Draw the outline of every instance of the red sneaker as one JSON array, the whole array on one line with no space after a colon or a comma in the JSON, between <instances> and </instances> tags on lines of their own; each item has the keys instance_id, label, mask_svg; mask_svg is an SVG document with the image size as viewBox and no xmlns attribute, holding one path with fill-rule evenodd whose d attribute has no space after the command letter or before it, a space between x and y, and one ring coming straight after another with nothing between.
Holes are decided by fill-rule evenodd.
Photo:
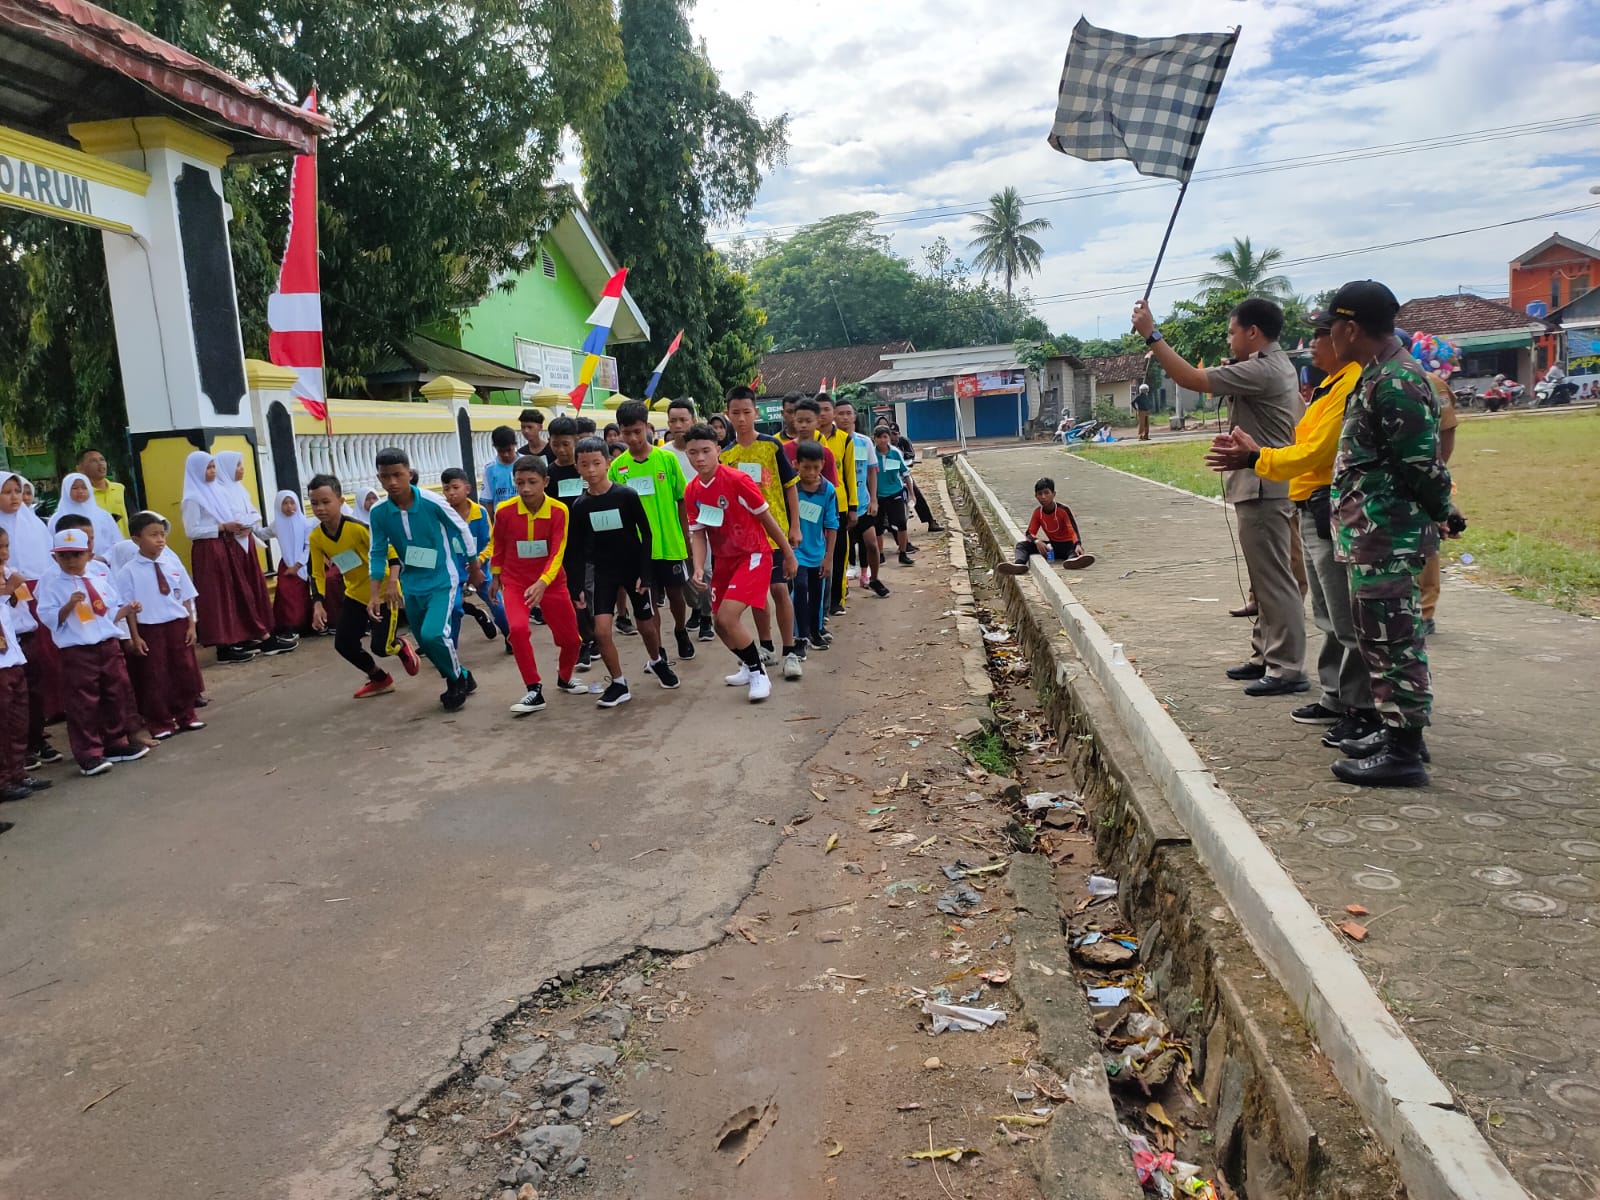
<instances>
[{"instance_id":1,"label":"red sneaker","mask_svg":"<svg viewBox=\"0 0 1600 1200\"><path fill-rule=\"evenodd\" d=\"M358 699L369 698L393 692L394 688L394 682L392 676L386 673L380 680L370 680L355 692L353 698Z\"/></svg>"},{"instance_id":2,"label":"red sneaker","mask_svg":"<svg viewBox=\"0 0 1600 1200\"><path fill-rule=\"evenodd\" d=\"M400 638L397 653L403 667L408 675L415 676L420 672L420 660L415 650L408 641Z\"/></svg>"}]
</instances>

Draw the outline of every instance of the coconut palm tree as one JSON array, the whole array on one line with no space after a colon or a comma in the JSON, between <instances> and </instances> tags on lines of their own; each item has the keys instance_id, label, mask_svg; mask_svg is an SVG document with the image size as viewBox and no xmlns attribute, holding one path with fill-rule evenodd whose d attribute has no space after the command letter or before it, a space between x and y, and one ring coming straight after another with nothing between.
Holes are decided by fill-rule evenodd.
<instances>
[{"instance_id":1,"label":"coconut palm tree","mask_svg":"<svg viewBox=\"0 0 1600 1200\"><path fill-rule=\"evenodd\" d=\"M1032 235L1050 228L1052 224L1045 218L1022 220L1024 202L1016 188L1009 186L990 197L990 211L978 217L975 226L978 236L970 242L969 249L977 252L973 263L986 278L990 273L1000 273L1004 276L1006 296L1011 297L1015 275L1033 275L1042 261L1043 248Z\"/></svg>"},{"instance_id":2,"label":"coconut palm tree","mask_svg":"<svg viewBox=\"0 0 1600 1200\"><path fill-rule=\"evenodd\" d=\"M1268 273L1283 257L1283 250L1271 248L1256 253L1248 237L1234 239L1233 248L1216 254L1213 258L1218 270L1206 274L1199 279L1202 287L1211 292L1236 292L1273 298L1286 298L1291 292L1291 283L1285 275Z\"/></svg>"}]
</instances>

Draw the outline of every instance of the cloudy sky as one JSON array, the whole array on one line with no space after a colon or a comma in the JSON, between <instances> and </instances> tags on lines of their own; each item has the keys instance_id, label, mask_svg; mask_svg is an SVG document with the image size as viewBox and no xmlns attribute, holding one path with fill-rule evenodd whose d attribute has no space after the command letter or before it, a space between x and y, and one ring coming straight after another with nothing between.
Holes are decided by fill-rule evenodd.
<instances>
[{"instance_id":1,"label":"cloudy sky","mask_svg":"<svg viewBox=\"0 0 1600 1200\"><path fill-rule=\"evenodd\" d=\"M799 0L782 8L742 0L699 0L691 17L729 91L753 93L763 115L791 114L789 162L770 177L743 229L781 231L834 212L867 208L883 214L975 203L1009 183L1027 196L1114 185L1139 189L1096 198L1038 199L1028 213L1051 219L1043 270L1029 284L1050 327L1084 336L1120 334L1159 243L1177 185L1139 177L1128 163L1085 163L1059 154L1045 144L1069 33L1080 14L1098 25L1148 37L1244 26L1198 165L1200 173L1341 150L1436 138L1595 113L1587 125L1330 166L1193 182L1161 274L1172 281L1204 271L1210 255L1240 235L1296 258L1399 241L1593 204L1600 173L1600 0L1518 3L1500 0L1354 0L1341 7L1217 0L1157 0L1143 5L1077 0ZM1507 260L1556 230L1585 241L1600 233L1600 206L1574 215L1287 269L1297 290L1307 295L1354 277L1377 277L1408 297L1466 290L1504 295ZM912 256L939 234L964 249L971 216L885 222L897 250ZM1194 290L1191 283L1157 287L1156 311ZM1082 298L1077 294L1121 286L1134 293Z\"/></svg>"}]
</instances>

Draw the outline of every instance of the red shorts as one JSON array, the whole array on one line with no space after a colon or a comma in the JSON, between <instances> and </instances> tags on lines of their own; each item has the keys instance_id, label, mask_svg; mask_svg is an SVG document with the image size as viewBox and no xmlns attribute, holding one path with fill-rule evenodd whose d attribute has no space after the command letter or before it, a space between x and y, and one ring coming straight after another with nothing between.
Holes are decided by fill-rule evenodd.
<instances>
[{"instance_id":1,"label":"red shorts","mask_svg":"<svg viewBox=\"0 0 1600 1200\"><path fill-rule=\"evenodd\" d=\"M723 602L730 600L755 608L765 608L771 587L770 557L765 552L755 554L721 555L714 559L712 585L712 611L718 610Z\"/></svg>"}]
</instances>

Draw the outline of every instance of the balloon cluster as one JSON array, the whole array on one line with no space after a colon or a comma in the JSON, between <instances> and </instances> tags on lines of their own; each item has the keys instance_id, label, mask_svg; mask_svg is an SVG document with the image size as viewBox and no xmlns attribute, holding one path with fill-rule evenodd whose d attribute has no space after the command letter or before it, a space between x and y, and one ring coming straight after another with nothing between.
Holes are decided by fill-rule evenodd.
<instances>
[{"instance_id":1,"label":"balloon cluster","mask_svg":"<svg viewBox=\"0 0 1600 1200\"><path fill-rule=\"evenodd\" d=\"M1413 357L1429 371L1446 378L1461 367L1461 352L1457 346L1435 335L1418 332L1411 336L1409 348Z\"/></svg>"}]
</instances>

